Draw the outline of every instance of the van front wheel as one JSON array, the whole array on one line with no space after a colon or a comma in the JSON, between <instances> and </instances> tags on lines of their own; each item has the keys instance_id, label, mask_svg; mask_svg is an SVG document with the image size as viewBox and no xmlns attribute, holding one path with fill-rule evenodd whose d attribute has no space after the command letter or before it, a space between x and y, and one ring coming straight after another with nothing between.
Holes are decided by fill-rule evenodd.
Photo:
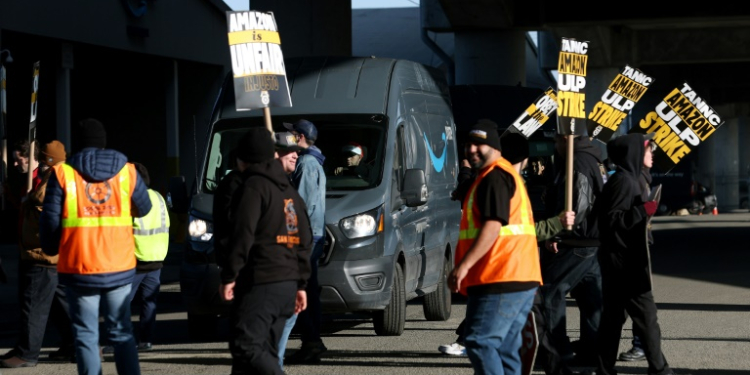
<instances>
[{"instance_id":1,"label":"van front wheel","mask_svg":"<svg viewBox=\"0 0 750 375\"><path fill-rule=\"evenodd\" d=\"M445 321L449 319L451 314L451 293L448 286L447 279L451 269L448 259L444 259L444 262L442 272L439 283L436 290L424 296L423 301L423 309L426 320L431 321Z\"/></svg>"},{"instance_id":2,"label":"van front wheel","mask_svg":"<svg viewBox=\"0 0 750 375\"><path fill-rule=\"evenodd\" d=\"M391 300L384 310L373 312L373 322L375 333L379 336L400 336L403 332L405 324L406 302L404 286L404 274L401 265L396 263L393 275L393 283L391 296Z\"/></svg>"}]
</instances>

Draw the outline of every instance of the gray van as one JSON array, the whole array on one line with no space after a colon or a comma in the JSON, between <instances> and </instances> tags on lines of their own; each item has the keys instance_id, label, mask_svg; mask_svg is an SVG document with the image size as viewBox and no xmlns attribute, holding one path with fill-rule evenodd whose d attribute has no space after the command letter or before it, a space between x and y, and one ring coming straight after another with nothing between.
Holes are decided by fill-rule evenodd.
<instances>
[{"instance_id":1,"label":"gray van","mask_svg":"<svg viewBox=\"0 0 750 375\"><path fill-rule=\"evenodd\" d=\"M451 310L451 294L447 285L447 276L452 268L459 232L461 209L459 202L451 200L451 192L455 189L458 170L456 130L452 115L449 92L442 72L411 61L370 57L308 57L285 60L293 107L271 109L274 131L284 131L282 123L304 118L314 123L318 130L317 145L326 157L324 167L327 176L325 221L326 229L326 249L318 264L323 313L371 312L377 335L400 335L404 330L406 302L423 296L423 310L427 320L448 320ZM228 76L213 111L205 158L196 194L192 197L189 220L190 231L181 272L181 287L191 330L210 329L207 319L227 311L218 296L218 271L213 253L211 219L213 192L221 179L231 168L229 154L248 127L265 126L262 110L236 111L232 78ZM341 150L352 141L363 149L367 173L338 174L334 171L345 162Z\"/></svg>"}]
</instances>

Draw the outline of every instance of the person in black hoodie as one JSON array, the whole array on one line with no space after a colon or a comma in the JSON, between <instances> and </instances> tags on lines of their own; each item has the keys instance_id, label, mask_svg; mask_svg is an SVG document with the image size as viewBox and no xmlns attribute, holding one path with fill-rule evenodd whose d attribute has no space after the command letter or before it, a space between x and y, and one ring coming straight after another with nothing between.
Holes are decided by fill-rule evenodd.
<instances>
[{"instance_id":1,"label":"person in black hoodie","mask_svg":"<svg viewBox=\"0 0 750 375\"><path fill-rule=\"evenodd\" d=\"M653 164L653 158L644 156L644 160L639 180L642 190L641 196L644 202L648 200L651 190L652 177L650 173L650 170ZM632 340L632 348L625 352L620 353L618 360L623 361L638 361L645 360L646 358L640 339L636 333ZM654 133L647 134L648 139L648 143L645 148L645 153L652 153L655 145L652 140ZM650 222L649 222L647 234L649 247L653 247L654 242ZM635 328L632 329L635 333Z\"/></svg>"},{"instance_id":2,"label":"person in black hoodie","mask_svg":"<svg viewBox=\"0 0 750 375\"><path fill-rule=\"evenodd\" d=\"M571 231L565 231L553 239L546 242L540 257L544 285L540 289L542 300L542 310L545 315L550 343L554 347L547 350L551 353L560 353L546 359L555 363L545 363L548 375L571 374L567 364L573 364L574 351L566 331L566 297L569 293L575 298L580 310L581 339L576 364L582 365L589 364L593 366L597 332L602 310L601 274L597 258L599 243L597 225L597 217L593 213L594 203L601 191L605 180L605 173L601 160L600 151L588 137L576 137L574 141L573 182L573 210L575 214L575 223ZM555 140L559 159L554 163L558 170L555 182L556 194L546 194L554 201L548 202L548 207L555 208L558 213L563 211L565 199L565 160L567 140L566 136L558 135Z\"/></svg>"},{"instance_id":3,"label":"person in black hoodie","mask_svg":"<svg viewBox=\"0 0 750 375\"><path fill-rule=\"evenodd\" d=\"M232 234L227 247L217 249L217 263L220 267L220 295L224 300L233 301L230 313L231 335L229 345L232 356L232 374L283 374L278 361L278 343L287 319L305 309L307 304L305 289L310 273L309 257L312 246L312 233L304 202L291 184L279 161L274 159L274 144L270 132L264 128L251 128L239 142L236 152L239 161L246 163L243 173L244 180L240 197L232 215Z\"/></svg>"},{"instance_id":4,"label":"person in black hoodie","mask_svg":"<svg viewBox=\"0 0 750 375\"><path fill-rule=\"evenodd\" d=\"M647 233L649 218L655 214L658 205L656 201L645 201L642 196L643 188L640 181L642 167L645 159L652 158L652 154L646 150L645 146L653 135L629 134L612 139L607 145L608 156L617 166L617 170L607 183L597 203L601 244L599 258L602 270L604 298L604 307L599 334L597 375L618 374L614 369L620 343L622 327L627 318L626 312L630 315L646 355L649 375L668 375L673 374L661 350L661 336L652 289Z\"/></svg>"}]
</instances>

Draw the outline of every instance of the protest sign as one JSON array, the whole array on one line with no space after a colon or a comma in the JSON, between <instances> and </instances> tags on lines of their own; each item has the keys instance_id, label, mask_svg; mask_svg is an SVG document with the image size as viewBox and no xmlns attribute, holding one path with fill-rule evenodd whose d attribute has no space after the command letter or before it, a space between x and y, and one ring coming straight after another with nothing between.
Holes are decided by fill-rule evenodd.
<instances>
[{"instance_id":1,"label":"protest sign","mask_svg":"<svg viewBox=\"0 0 750 375\"><path fill-rule=\"evenodd\" d=\"M7 138L5 126L6 126L7 109L6 90L6 71L1 59L0 61L0 154L1 158L0 173L0 183L5 183L7 179ZM5 210L5 198L4 194L0 198L0 209Z\"/></svg>"},{"instance_id":2,"label":"protest sign","mask_svg":"<svg viewBox=\"0 0 750 375\"><path fill-rule=\"evenodd\" d=\"M653 140L656 145L653 156L654 168L663 173L667 173L685 157L715 132L724 123L717 112L686 83L683 83L682 87L675 88L650 112L631 129L629 133L655 133Z\"/></svg>"},{"instance_id":3,"label":"protest sign","mask_svg":"<svg viewBox=\"0 0 750 375\"><path fill-rule=\"evenodd\" d=\"M29 141L30 145L29 154L29 166L33 165L35 160L35 145L37 120L38 100L39 81L40 73L40 62L38 61L34 63L33 70L32 90L31 99L31 109L29 131ZM32 186L33 174L30 166L27 175L27 192L31 192Z\"/></svg>"},{"instance_id":4,"label":"protest sign","mask_svg":"<svg viewBox=\"0 0 750 375\"><path fill-rule=\"evenodd\" d=\"M642 97L654 79L648 76L639 70L626 65L625 67L615 78L604 93L601 100L593 108L589 114L587 123L588 133L591 137L605 143L608 141L617 130L619 126L635 105Z\"/></svg>"},{"instance_id":5,"label":"protest sign","mask_svg":"<svg viewBox=\"0 0 750 375\"><path fill-rule=\"evenodd\" d=\"M558 99L557 118L558 134L569 135L586 135L585 96L587 61L588 42L567 38L562 39L558 62L557 99Z\"/></svg>"},{"instance_id":6,"label":"protest sign","mask_svg":"<svg viewBox=\"0 0 750 375\"><path fill-rule=\"evenodd\" d=\"M550 86L546 91L535 100L511 125L506 131L519 133L527 139L547 121L549 117L558 107L557 98L554 90Z\"/></svg>"},{"instance_id":7,"label":"protest sign","mask_svg":"<svg viewBox=\"0 0 750 375\"><path fill-rule=\"evenodd\" d=\"M273 14L254 11L227 11L228 35L235 92L235 102L237 111L243 111L262 108L275 107L288 107L292 106L288 85L278 29Z\"/></svg>"}]
</instances>

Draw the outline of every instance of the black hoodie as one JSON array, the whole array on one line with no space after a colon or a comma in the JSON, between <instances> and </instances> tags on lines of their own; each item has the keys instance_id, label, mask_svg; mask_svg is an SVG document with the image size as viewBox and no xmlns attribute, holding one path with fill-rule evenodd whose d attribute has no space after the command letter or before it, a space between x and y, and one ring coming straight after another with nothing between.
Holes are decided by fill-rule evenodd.
<instances>
[{"instance_id":1,"label":"black hoodie","mask_svg":"<svg viewBox=\"0 0 750 375\"><path fill-rule=\"evenodd\" d=\"M599 246L599 232L597 226L597 215L592 214L594 203L602 190L606 173L603 166L599 148L593 144L588 137L576 137L574 141L574 157L573 168L574 172L573 193L573 210L576 214L576 218L572 232L564 232L559 236L560 243L569 247L594 247ZM550 207L556 207L556 212L550 214L555 216L564 210L565 196L565 159L561 157L562 162L556 165L559 171L555 181L557 189L556 204L550 204Z\"/></svg>"},{"instance_id":2,"label":"black hoodie","mask_svg":"<svg viewBox=\"0 0 750 375\"><path fill-rule=\"evenodd\" d=\"M629 289L642 293L650 290L650 271L646 228L648 223L647 216L642 195L641 171L644 157L644 137L640 134L628 134L616 138L610 141L607 146L609 157L617 167L616 171L609 179L596 203L599 216L599 225L601 245L599 255L602 272L627 285Z\"/></svg>"},{"instance_id":3,"label":"black hoodie","mask_svg":"<svg viewBox=\"0 0 750 375\"><path fill-rule=\"evenodd\" d=\"M217 263L221 268L221 280L224 285L235 280L240 287L258 284L294 280L298 281L298 290L304 290L311 271L309 260L312 244L312 233L306 207L302 199L292 185L278 160L270 159L263 162L249 165L242 174L244 181L240 200L234 208L231 240L225 250L221 251L217 247Z\"/></svg>"}]
</instances>

